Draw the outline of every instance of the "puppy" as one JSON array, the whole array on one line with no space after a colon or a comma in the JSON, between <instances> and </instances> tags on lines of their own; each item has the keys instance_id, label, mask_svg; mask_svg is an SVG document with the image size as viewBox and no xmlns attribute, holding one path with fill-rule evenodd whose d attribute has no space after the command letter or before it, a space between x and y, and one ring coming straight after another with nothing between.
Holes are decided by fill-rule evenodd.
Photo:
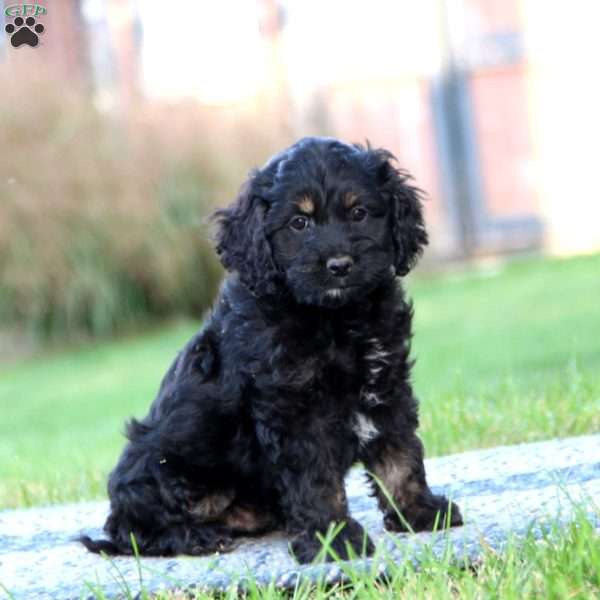
<instances>
[{"instance_id":1,"label":"puppy","mask_svg":"<svg viewBox=\"0 0 600 600\"><path fill-rule=\"evenodd\" d=\"M398 278L407 275L427 242L419 193L406 173L394 167L392 153L326 138L305 138L273 157L263 168L252 172L233 205L216 213L217 251L228 273L212 312L194 338L181 351L163 379L158 395L144 420L132 420L126 428L129 441L109 479L110 512L104 528L110 540L80 539L91 552L132 554L132 535L141 555L203 554L232 549L238 535L254 535L282 528L291 536L291 551L301 563L312 561L321 549L318 533L324 536L333 524L342 528L331 546L341 558L373 552L373 544L360 524L349 515L343 477L357 460L366 466L387 530L424 530L462 523L458 507L428 489L423 462L423 447L415 432L418 425L417 402L410 384L411 303L407 301Z\"/></svg>"}]
</instances>

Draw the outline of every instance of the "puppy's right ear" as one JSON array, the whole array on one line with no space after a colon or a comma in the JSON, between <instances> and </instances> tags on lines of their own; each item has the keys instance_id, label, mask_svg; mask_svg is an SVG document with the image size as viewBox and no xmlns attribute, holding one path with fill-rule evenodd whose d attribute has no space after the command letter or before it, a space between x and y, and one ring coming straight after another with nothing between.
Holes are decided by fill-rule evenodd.
<instances>
[{"instance_id":1,"label":"puppy's right ear","mask_svg":"<svg viewBox=\"0 0 600 600\"><path fill-rule=\"evenodd\" d=\"M229 207L216 211L213 217L217 225L216 240L216 250L224 267L229 271L238 273L241 282L256 295L261 296L276 293L279 274L273 259L271 247L265 233L264 225L268 204L259 194L259 171L253 171L241 188L238 197Z\"/></svg>"},{"instance_id":2,"label":"puppy's right ear","mask_svg":"<svg viewBox=\"0 0 600 600\"><path fill-rule=\"evenodd\" d=\"M373 174L381 193L391 208L392 214L392 236L396 252L395 265L397 275L404 276L412 269L422 252L424 247L428 242L428 238L424 223L422 201L422 192L411 184L412 177L406 172L397 168L393 163L396 159L390 152L384 149L372 149L368 147L362 152L369 169Z\"/></svg>"}]
</instances>

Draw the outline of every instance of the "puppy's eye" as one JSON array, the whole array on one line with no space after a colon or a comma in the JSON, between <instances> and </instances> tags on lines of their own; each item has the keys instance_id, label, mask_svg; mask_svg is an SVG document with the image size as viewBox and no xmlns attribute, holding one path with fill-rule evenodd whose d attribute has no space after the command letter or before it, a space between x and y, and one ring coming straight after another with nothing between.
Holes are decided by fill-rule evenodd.
<instances>
[{"instance_id":1,"label":"puppy's eye","mask_svg":"<svg viewBox=\"0 0 600 600\"><path fill-rule=\"evenodd\" d=\"M301 231L307 228L309 224L309 218L302 216L295 216L290 220L289 224L291 228L297 231Z\"/></svg>"},{"instance_id":2,"label":"puppy's eye","mask_svg":"<svg viewBox=\"0 0 600 600\"><path fill-rule=\"evenodd\" d=\"M362 207L358 206L359 207L354 207L351 212L351 217L352 221L357 222L363 221L367 216L368 213L366 209Z\"/></svg>"}]
</instances>

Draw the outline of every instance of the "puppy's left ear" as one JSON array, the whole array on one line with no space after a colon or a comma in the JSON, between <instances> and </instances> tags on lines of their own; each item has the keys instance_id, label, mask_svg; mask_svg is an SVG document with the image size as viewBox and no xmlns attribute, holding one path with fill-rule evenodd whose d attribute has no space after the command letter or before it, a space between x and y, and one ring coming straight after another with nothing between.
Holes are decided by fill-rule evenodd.
<instances>
[{"instance_id":1,"label":"puppy's left ear","mask_svg":"<svg viewBox=\"0 0 600 600\"><path fill-rule=\"evenodd\" d=\"M260 195L260 171L254 171L242 187L237 198L229 207L216 211L212 218L217 222L216 243L216 250L223 265L227 270L237 272L242 283L255 295L260 296L276 293L278 286L279 273L274 262L270 244L266 236L264 225L265 217L268 207L267 203Z\"/></svg>"},{"instance_id":2,"label":"puppy's left ear","mask_svg":"<svg viewBox=\"0 0 600 600\"><path fill-rule=\"evenodd\" d=\"M411 176L404 171L395 167L393 163L396 159L388 150L380 149L376 150L367 150L372 168L374 168L376 180L380 191L392 210L392 235L395 248L395 266L397 275L404 276L413 268L428 242L428 238L424 223L421 190L411 185Z\"/></svg>"}]
</instances>

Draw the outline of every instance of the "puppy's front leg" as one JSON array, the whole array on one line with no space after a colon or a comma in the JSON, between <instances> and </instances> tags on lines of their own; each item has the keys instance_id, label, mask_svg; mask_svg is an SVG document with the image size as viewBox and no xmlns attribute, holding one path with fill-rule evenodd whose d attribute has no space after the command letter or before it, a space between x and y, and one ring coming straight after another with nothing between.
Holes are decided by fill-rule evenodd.
<instances>
[{"instance_id":1,"label":"puppy's front leg","mask_svg":"<svg viewBox=\"0 0 600 600\"><path fill-rule=\"evenodd\" d=\"M291 551L299 562L304 563L311 562L323 548L318 535L325 537L332 528L342 527L329 546L341 559L347 559L352 556L369 555L374 551L374 546L362 526L349 515L343 480L341 475L326 471L322 472L315 471L315 464L309 464L300 472L285 471L280 481L281 505L285 520L286 529L293 537L291 544ZM334 560L328 552L324 560Z\"/></svg>"},{"instance_id":2,"label":"puppy's front leg","mask_svg":"<svg viewBox=\"0 0 600 600\"><path fill-rule=\"evenodd\" d=\"M408 436L388 441L382 440L378 446L378 450L365 457L365 466L377 479L371 478L373 487L378 500L378 504L384 515L384 524L387 529L395 531L406 531L410 529L414 531L433 530L436 526L440 528L462 525L462 517L456 504L450 502L443 496L433 494L426 481L423 459L423 445L415 433Z\"/></svg>"}]
</instances>

